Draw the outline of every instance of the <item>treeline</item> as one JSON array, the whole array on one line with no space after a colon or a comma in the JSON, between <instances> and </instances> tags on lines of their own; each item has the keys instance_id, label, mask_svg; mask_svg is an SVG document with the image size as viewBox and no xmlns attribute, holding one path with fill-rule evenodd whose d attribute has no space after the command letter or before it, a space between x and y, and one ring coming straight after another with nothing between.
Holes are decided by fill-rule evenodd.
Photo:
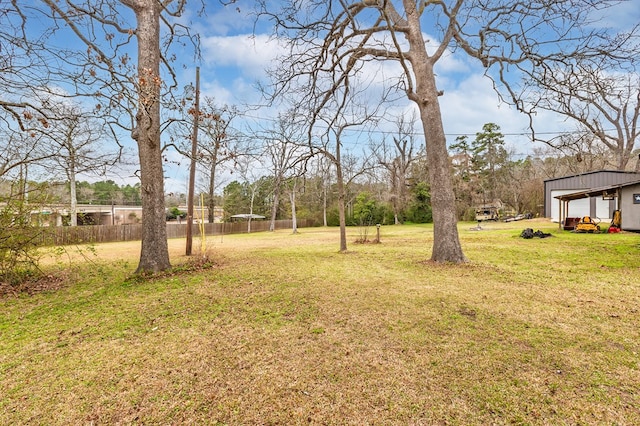
<instances>
[{"instance_id":1,"label":"treeline","mask_svg":"<svg viewBox=\"0 0 640 426\"><path fill-rule=\"evenodd\" d=\"M506 150L504 138L496 124L488 123L471 142L467 137L460 137L450 148L458 219L473 220L476 207L485 204L497 204L504 212L529 213L540 213L543 197L543 180L549 177L540 163L547 161L533 155L523 159L516 159ZM369 161L361 161L356 168L351 169L344 196L345 213L347 225L395 224L404 223L428 223L432 221L431 191L428 182L428 169L423 151L391 149L403 145L397 139L393 146L384 146L384 142L372 147ZM217 201L217 205L223 205L226 220L232 215L251 213L271 218L275 209L275 219L289 219L295 214L298 218L329 226L339 225L339 193L335 176L319 162L310 161L303 176L295 176L278 185L276 175L262 177L253 181L233 181L224 188L222 199Z\"/></svg>"},{"instance_id":2,"label":"treeline","mask_svg":"<svg viewBox=\"0 0 640 426\"><path fill-rule=\"evenodd\" d=\"M21 217L25 227L51 225L75 225L88 222L78 218L83 215L73 209L71 203L71 185L67 182L40 182L2 179L0 183L0 214L4 215L0 220L0 225L4 224L6 229L7 224L13 222L19 222L16 218ZM119 185L111 180L90 183L85 181L75 183L75 193L76 204L109 205L141 206L140 184L130 185ZM52 219L51 212L55 206L64 206L69 213L62 217L60 224L57 219ZM76 217L75 223L71 223L74 210Z\"/></svg>"},{"instance_id":3,"label":"treeline","mask_svg":"<svg viewBox=\"0 0 640 426\"><path fill-rule=\"evenodd\" d=\"M387 198L388 193L383 183L361 182L347 186L346 215L348 225L395 224L393 209ZM222 199L218 201L224 210L225 220L229 220L232 215L250 213L264 216L270 220L275 198L273 177L263 177L253 182L245 182L233 181L224 188ZM339 226L339 217L336 184L324 181L320 176L310 176L297 191L295 204L297 219L308 220L317 225ZM424 182L418 182L409 189L411 199L402 217L403 222L428 223L432 221L432 215L428 185ZM292 210L291 193L281 198L276 211L276 220L292 218ZM292 185L285 185L289 191Z\"/></svg>"},{"instance_id":4,"label":"treeline","mask_svg":"<svg viewBox=\"0 0 640 426\"><path fill-rule=\"evenodd\" d=\"M592 144L566 153L550 147L535 149L526 156L514 154L497 124L488 123L474 136L460 136L449 146L458 220L474 220L476 207L487 205L497 206L503 215L520 214L543 215L543 181L548 179L610 168L612 158L610 152L594 150ZM428 170L423 152L417 152L404 168L397 167L400 154L387 159L372 155L369 163L362 162L345 189L345 212L348 225L408 223L426 223L432 220L431 193L428 182ZM270 219L275 205L276 219L290 219L293 204L298 218L312 220L315 224L338 225L338 193L335 176L311 160L304 175L290 178L278 186L275 176L264 176L254 180L235 180L224 187L222 197L216 197L215 204L223 207L226 219L235 214L254 213Z\"/></svg>"},{"instance_id":5,"label":"treeline","mask_svg":"<svg viewBox=\"0 0 640 426\"><path fill-rule=\"evenodd\" d=\"M111 179L104 181L90 182L82 181L76 182L76 198L78 204L109 205L113 204L122 205L141 205L140 184L119 185ZM37 192L37 199L49 204L70 204L70 182L37 182L19 183L15 181L3 181L0 185L0 196L4 198L28 197L35 199Z\"/></svg>"},{"instance_id":6,"label":"treeline","mask_svg":"<svg viewBox=\"0 0 640 426\"><path fill-rule=\"evenodd\" d=\"M79 204L94 204L107 205L111 204L126 205L141 205L140 183L123 185L119 185L111 180L107 180L90 183L83 181L77 183L77 200Z\"/></svg>"}]
</instances>

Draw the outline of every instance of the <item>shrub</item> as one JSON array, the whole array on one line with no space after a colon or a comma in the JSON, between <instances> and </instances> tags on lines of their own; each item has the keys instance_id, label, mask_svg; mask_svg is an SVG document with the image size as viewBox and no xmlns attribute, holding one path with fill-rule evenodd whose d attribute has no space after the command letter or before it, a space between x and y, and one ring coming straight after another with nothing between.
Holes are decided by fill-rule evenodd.
<instances>
[{"instance_id":1,"label":"shrub","mask_svg":"<svg viewBox=\"0 0 640 426\"><path fill-rule=\"evenodd\" d=\"M412 190L413 199L410 204L406 214L407 218L407 221L414 223L428 223L432 222L432 212L430 200L430 192L428 184L420 181Z\"/></svg>"},{"instance_id":2,"label":"shrub","mask_svg":"<svg viewBox=\"0 0 640 426\"><path fill-rule=\"evenodd\" d=\"M44 204L37 199L39 191L33 189L29 194L28 202L22 193L17 195L12 191L9 195L0 196L0 281L7 283L14 284L39 273L38 262L38 248L45 242L49 228L45 226L43 207Z\"/></svg>"}]
</instances>

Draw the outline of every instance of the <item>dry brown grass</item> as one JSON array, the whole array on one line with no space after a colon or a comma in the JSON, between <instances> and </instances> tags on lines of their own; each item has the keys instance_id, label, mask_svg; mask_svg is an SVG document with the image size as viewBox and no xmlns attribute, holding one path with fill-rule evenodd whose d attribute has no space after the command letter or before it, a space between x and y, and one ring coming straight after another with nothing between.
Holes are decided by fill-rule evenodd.
<instances>
[{"instance_id":1,"label":"dry brown grass","mask_svg":"<svg viewBox=\"0 0 640 426\"><path fill-rule=\"evenodd\" d=\"M563 233L546 240L523 240L517 237L524 225L556 232L552 225L541 221L487 225L483 231L469 231L473 224L460 226L464 249L471 262L465 265L440 265L428 263L432 233L430 226L384 227L381 245L350 245L350 254L337 254L337 230L304 229L299 236L281 232L209 238L207 254L217 260L214 268L148 280L129 279L139 248L115 243L96 247L96 263L67 288L54 292L0 301L2 312L0 424L333 424L337 425L508 424L562 425L587 424L640 424L640 338L638 237L634 235L579 235ZM170 241L173 264L185 262L183 240Z\"/></svg>"}]
</instances>

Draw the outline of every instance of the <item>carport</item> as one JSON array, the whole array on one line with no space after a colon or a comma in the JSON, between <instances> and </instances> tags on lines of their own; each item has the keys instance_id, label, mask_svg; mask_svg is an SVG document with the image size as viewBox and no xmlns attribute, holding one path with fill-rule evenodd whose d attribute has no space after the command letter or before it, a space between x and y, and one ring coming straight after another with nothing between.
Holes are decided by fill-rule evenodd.
<instances>
[{"instance_id":1,"label":"carport","mask_svg":"<svg viewBox=\"0 0 640 426\"><path fill-rule=\"evenodd\" d=\"M616 210L620 210L622 214L622 230L640 231L640 180L635 182L622 183L560 195L555 197L559 202L559 209L560 215L559 226L561 230L567 218L567 213L569 210L569 203L574 200L596 197L602 197L603 200L614 200Z\"/></svg>"},{"instance_id":2,"label":"carport","mask_svg":"<svg viewBox=\"0 0 640 426\"><path fill-rule=\"evenodd\" d=\"M631 172L612 170L599 170L576 175L553 178L544 181L544 216L550 218L555 222L561 222L559 209L555 199L562 195L569 194L612 186L640 180L640 172ZM564 212L566 216L576 217L589 216L599 218L603 220L610 219L616 208L613 200L603 200L600 196L587 198L572 200L569 210Z\"/></svg>"}]
</instances>

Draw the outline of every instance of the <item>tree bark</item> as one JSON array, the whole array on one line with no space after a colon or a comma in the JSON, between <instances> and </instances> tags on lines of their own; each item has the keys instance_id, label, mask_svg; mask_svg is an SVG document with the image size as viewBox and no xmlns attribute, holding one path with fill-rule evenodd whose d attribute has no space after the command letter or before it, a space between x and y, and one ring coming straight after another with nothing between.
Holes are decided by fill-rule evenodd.
<instances>
[{"instance_id":1,"label":"tree bark","mask_svg":"<svg viewBox=\"0 0 640 426\"><path fill-rule=\"evenodd\" d=\"M459 240L455 202L450 161L446 145L446 138L443 125L433 64L427 53L419 20L420 19L414 0L404 0L405 8L409 25L407 34L410 47L409 60L415 74L416 87L415 92L409 94L409 98L416 103L419 109L421 121L424 129L429 176L434 228L433 248L431 260L438 262L447 262L460 263L468 261L463 253Z\"/></svg>"},{"instance_id":2,"label":"tree bark","mask_svg":"<svg viewBox=\"0 0 640 426\"><path fill-rule=\"evenodd\" d=\"M160 39L159 31L160 25L160 4L155 0L139 0L134 9L137 21L138 61L139 106L136 116L136 127L132 135L137 141L140 164L142 211L142 242L140 260L136 273L154 273L171 268L168 251L164 194L164 181L160 139L160 89L161 81L159 73L160 57L159 51Z\"/></svg>"}]
</instances>

